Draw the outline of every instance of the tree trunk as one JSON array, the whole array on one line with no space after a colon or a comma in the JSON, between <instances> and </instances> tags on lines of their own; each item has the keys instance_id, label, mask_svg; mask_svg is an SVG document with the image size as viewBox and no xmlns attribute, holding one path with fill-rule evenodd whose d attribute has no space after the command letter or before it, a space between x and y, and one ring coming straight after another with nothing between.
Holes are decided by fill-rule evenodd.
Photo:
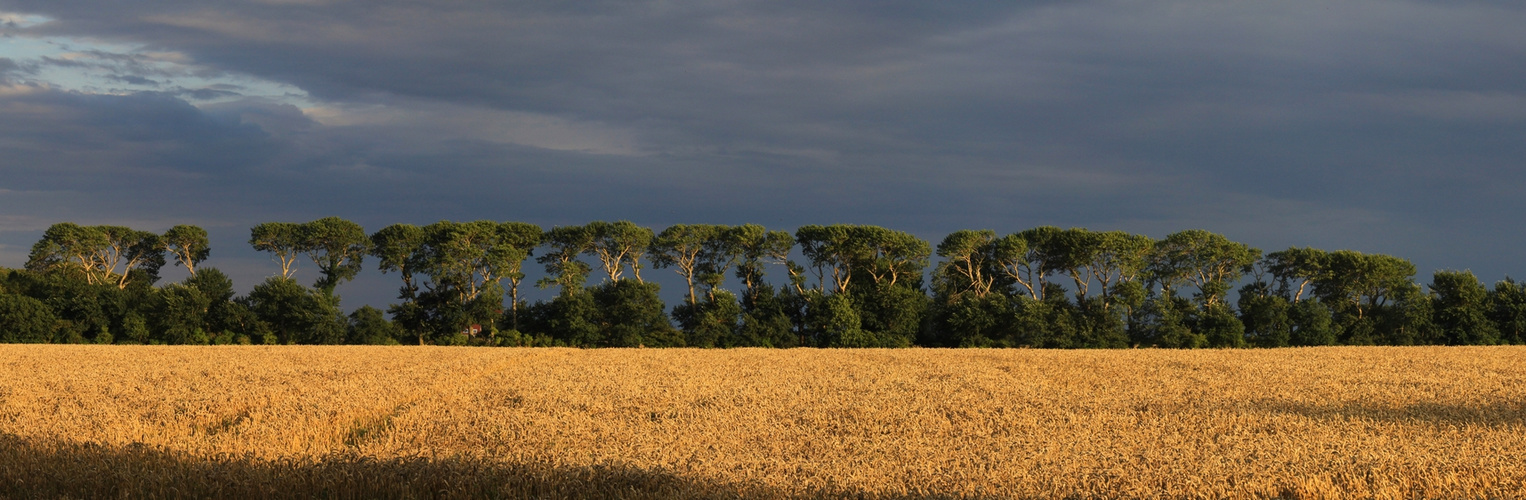
<instances>
[{"instance_id":1,"label":"tree trunk","mask_svg":"<svg viewBox=\"0 0 1526 500\"><path fill-rule=\"evenodd\" d=\"M517 291L519 284L519 279L511 279L511 316L512 326L515 331L519 332Z\"/></svg>"}]
</instances>

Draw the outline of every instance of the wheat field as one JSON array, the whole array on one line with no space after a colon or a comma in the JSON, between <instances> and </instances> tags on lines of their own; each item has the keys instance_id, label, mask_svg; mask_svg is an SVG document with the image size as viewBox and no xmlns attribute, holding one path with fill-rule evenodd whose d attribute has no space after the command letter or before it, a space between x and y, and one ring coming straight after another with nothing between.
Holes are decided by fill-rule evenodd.
<instances>
[{"instance_id":1,"label":"wheat field","mask_svg":"<svg viewBox=\"0 0 1526 500\"><path fill-rule=\"evenodd\" d=\"M863 498L1150 497L1190 498L1520 498L1526 490L1526 348L1338 348L1197 351L883 350L494 349L490 348L231 346L207 347L0 345L0 497L275 497L738 498L851 497Z\"/></svg>"}]
</instances>

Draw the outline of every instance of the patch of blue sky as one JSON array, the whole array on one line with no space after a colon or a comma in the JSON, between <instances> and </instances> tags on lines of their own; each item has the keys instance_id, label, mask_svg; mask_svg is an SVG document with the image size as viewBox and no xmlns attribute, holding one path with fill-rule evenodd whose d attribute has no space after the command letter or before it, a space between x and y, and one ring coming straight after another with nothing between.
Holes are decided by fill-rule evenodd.
<instances>
[{"instance_id":1,"label":"patch of blue sky","mask_svg":"<svg viewBox=\"0 0 1526 500\"><path fill-rule=\"evenodd\" d=\"M51 19L45 16L33 14L29 14L0 12L0 26L7 27L26 28L51 21Z\"/></svg>"},{"instance_id":2,"label":"patch of blue sky","mask_svg":"<svg viewBox=\"0 0 1526 500\"><path fill-rule=\"evenodd\" d=\"M24 28L47 22L46 18L0 13L0 58L9 58L21 68L21 73L12 76L26 82L68 91L96 94L129 94L139 92L162 92L176 95L194 104L208 104L248 98L259 98L288 103L301 107L311 107L313 103L306 92L295 86L199 64L185 54L147 50L140 46L93 39L45 36L30 36Z\"/></svg>"}]
</instances>

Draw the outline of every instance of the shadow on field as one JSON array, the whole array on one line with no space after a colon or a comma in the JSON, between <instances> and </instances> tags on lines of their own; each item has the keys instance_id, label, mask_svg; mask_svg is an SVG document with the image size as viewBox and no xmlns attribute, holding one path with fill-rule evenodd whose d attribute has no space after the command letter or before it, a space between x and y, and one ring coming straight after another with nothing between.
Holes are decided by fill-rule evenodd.
<instances>
[{"instance_id":1,"label":"shadow on field","mask_svg":"<svg viewBox=\"0 0 1526 500\"><path fill-rule=\"evenodd\" d=\"M1377 403L1353 402L1324 405L1268 400L1255 403L1255 407L1264 411L1297 415L1316 419L1363 420L1404 423L1424 423L1438 425L1499 427L1526 425L1526 404L1497 402L1486 405L1476 406L1434 403L1419 403L1402 406L1390 406Z\"/></svg>"},{"instance_id":2,"label":"shadow on field","mask_svg":"<svg viewBox=\"0 0 1526 500\"><path fill-rule=\"evenodd\" d=\"M654 498L883 498L877 495L846 491L793 494L767 487L705 483L663 471L620 466L562 467L543 464L505 464L467 458L414 458L383 460L357 456L334 456L318 460L264 460L230 457L200 457L142 446L115 447L84 443L44 443L0 432L0 498L532 498L540 499L605 498L633 499Z\"/></svg>"}]
</instances>

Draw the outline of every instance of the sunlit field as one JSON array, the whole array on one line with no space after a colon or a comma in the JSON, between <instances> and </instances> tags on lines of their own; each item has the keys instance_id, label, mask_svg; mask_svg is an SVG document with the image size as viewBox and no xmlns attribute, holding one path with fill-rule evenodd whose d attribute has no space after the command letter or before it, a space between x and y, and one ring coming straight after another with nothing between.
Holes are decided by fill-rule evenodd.
<instances>
[{"instance_id":1,"label":"sunlit field","mask_svg":"<svg viewBox=\"0 0 1526 500\"><path fill-rule=\"evenodd\" d=\"M185 347L0 345L0 496L467 497L1144 497L1437 498L1526 497L1526 348L1337 348L1209 351L875 350L502 349L426 347Z\"/></svg>"}]
</instances>

